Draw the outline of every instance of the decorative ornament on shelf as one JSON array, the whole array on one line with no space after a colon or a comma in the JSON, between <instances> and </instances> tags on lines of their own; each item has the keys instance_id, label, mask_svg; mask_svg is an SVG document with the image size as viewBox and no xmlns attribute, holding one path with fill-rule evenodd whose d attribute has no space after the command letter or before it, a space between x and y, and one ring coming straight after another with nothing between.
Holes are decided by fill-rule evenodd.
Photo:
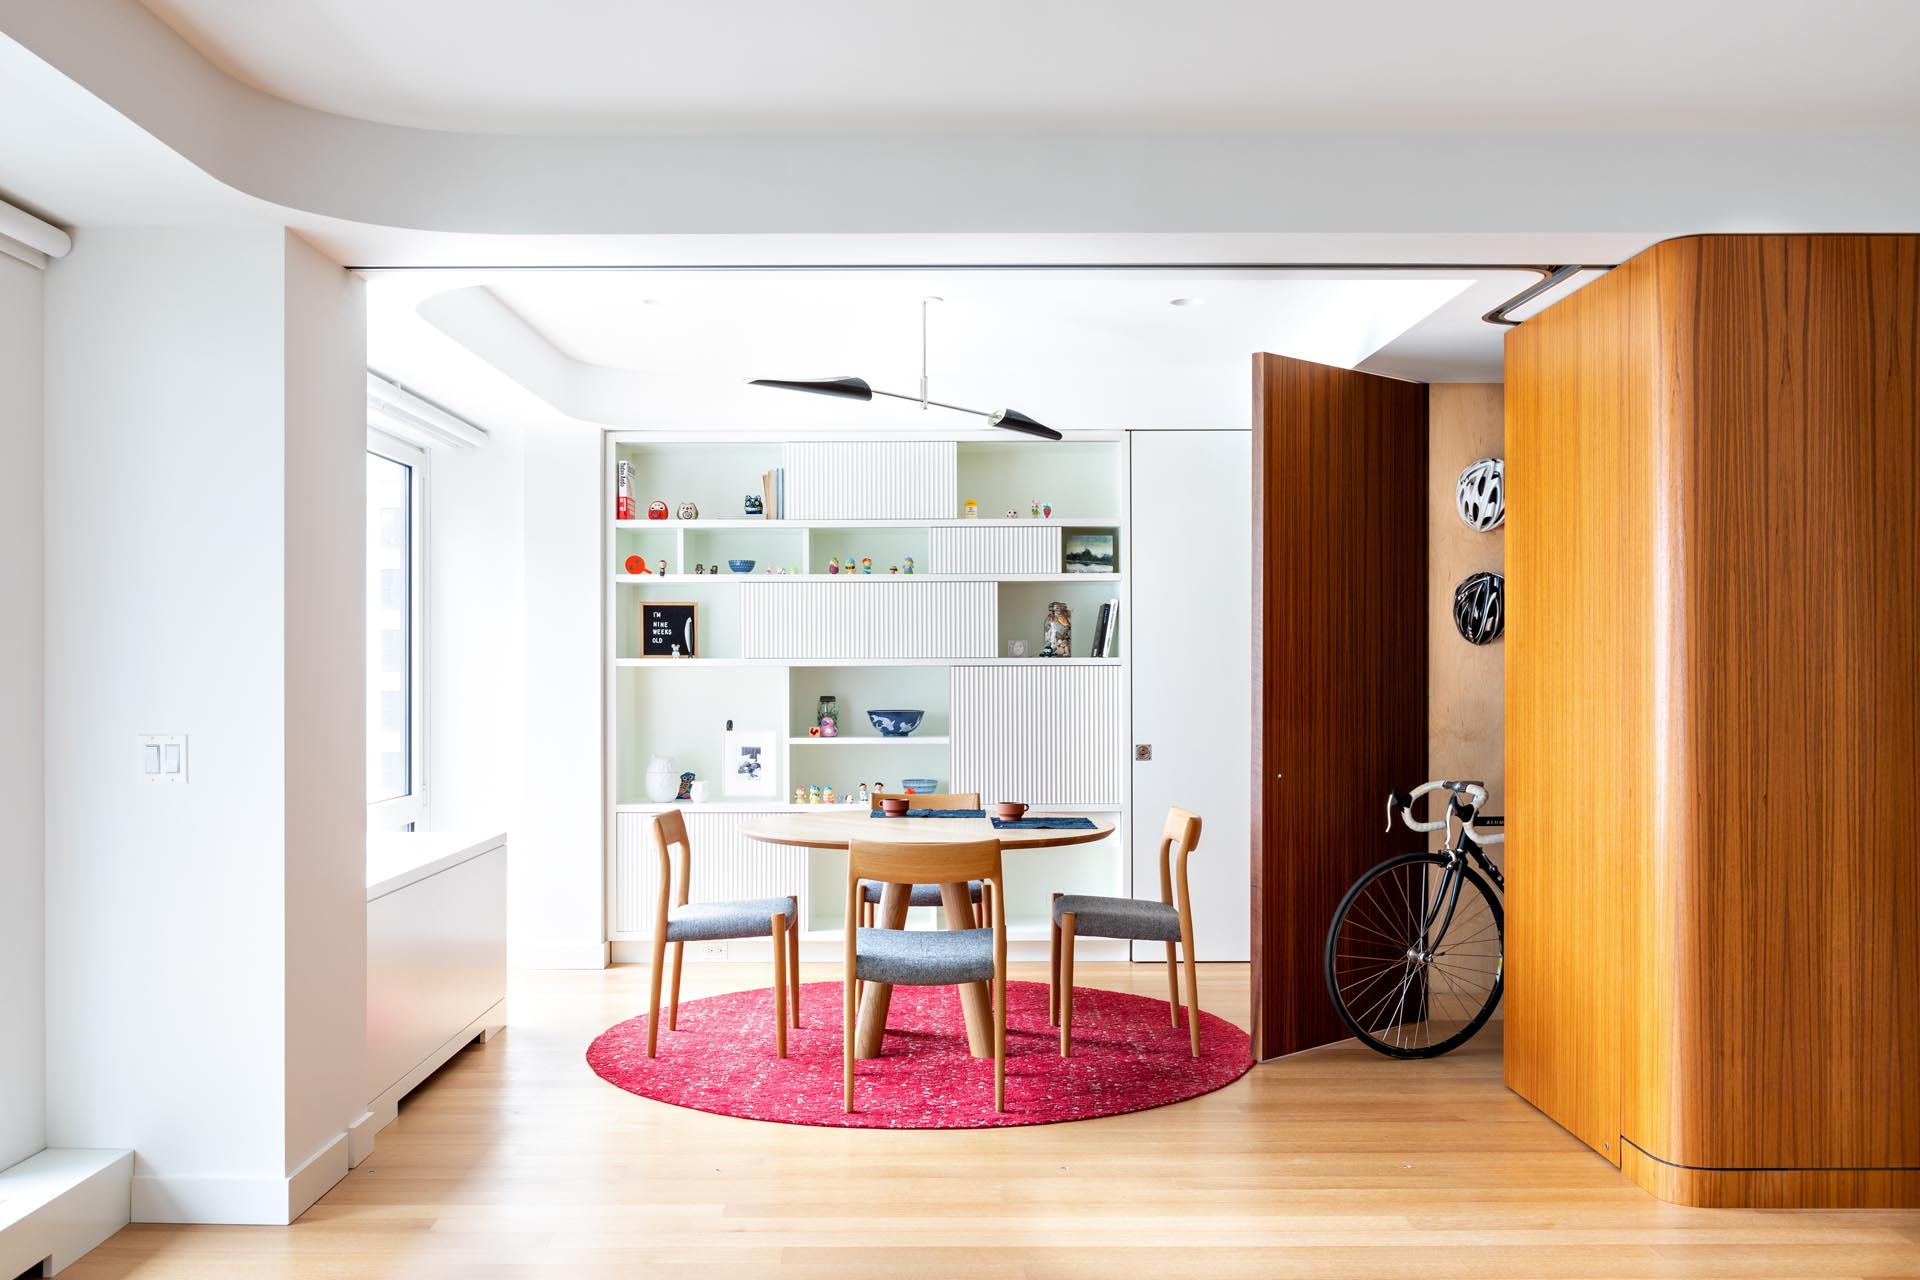
<instances>
[{"instance_id":1,"label":"decorative ornament on shelf","mask_svg":"<svg viewBox=\"0 0 1920 1280\"><path fill-rule=\"evenodd\" d=\"M968 498L963 505L962 518L967 519L977 519L979 510L976 499Z\"/></svg>"},{"instance_id":2,"label":"decorative ornament on shelf","mask_svg":"<svg viewBox=\"0 0 1920 1280\"><path fill-rule=\"evenodd\" d=\"M1028 657L1029 649L1026 640L1017 638L1008 641L1008 658L1024 658Z\"/></svg>"},{"instance_id":3,"label":"decorative ornament on shelf","mask_svg":"<svg viewBox=\"0 0 1920 1280\"><path fill-rule=\"evenodd\" d=\"M690 786L690 800L695 803L704 803L710 798L711 790L711 785L708 781L696 779Z\"/></svg>"},{"instance_id":4,"label":"decorative ornament on shelf","mask_svg":"<svg viewBox=\"0 0 1920 1280\"><path fill-rule=\"evenodd\" d=\"M860 562L860 572L865 575L870 575L872 571L872 561L870 557L863 557Z\"/></svg>"},{"instance_id":5,"label":"decorative ornament on shelf","mask_svg":"<svg viewBox=\"0 0 1920 1280\"><path fill-rule=\"evenodd\" d=\"M810 737L819 737L821 733L820 727L817 725L810 726L808 732Z\"/></svg>"},{"instance_id":6,"label":"decorative ornament on shelf","mask_svg":"<svg viewBox=\"0 0 1920 1280\"><path fill-rule=\"evenodd\" d=\"M694 569L694 573L697 575L704 575L705 571L703 566L696 562Z\"/></svg>"},{"instance_id":7,"label":"decorative ornament on shelf","mask_svg":"<svg viewBox=\"0 0 1920 1280\"><path fill-rule=\"evenodd\" d=\"M1041 515L1041 505L1038 498L1030 499L1030 518L1038 519Z\"/></svg>"},{"instance_id":8,"label":"decorative ornament on shelf","mask_svg":"<svg viewBox=\"0 0 1920 1280\"><path fill-rule=\"evenodd\" d=\"M709 574L718 576L719 568L717 564L712 564L708 570Z\"/></svg>"},{"instance_id":9,"label":"decorative ornament on shelf","mask_svg":"<svg viewBox=\"0 0 1920 1280\"><path fill-rule=\"evenodd\" d=\"M692 772L682 772L679 777L679 785L675 800L692 800L691 791L696 779L696 774Z\"/></svg>"},{"instance_id":10,"label":"decorative ornament on shelf","mask_svg":"<svg viewBox=\"0 0 1920 1280\"><path fill-rule=\"evenodd\" d=\"M676 513L680 520L697 520L699 516L699 511L697 506L692 500L681 502Z\"/></svg>"},{"instance_id":11,"label":"decorative ornament on shelf","mask_svg":"<svg viewBox=\"0 0 1920 1280\"><path fill-rule=\"evenodd\" d=\"M1005 511L1005 518L1009 520L1013 520L1018 518L1018 512L1014 509L1010 508Z\"/></svg>"},{"instance_id":12,"label":"decorative ornament on shelf","mask_svg":"<svg viewBox=\"0 0 1920 1280\"><path fill-rule=\"evenodd\" d=\"M1051 519L1053 509L1050 503L1042 504L1042 517Z\"/></svg>"},{"instance_id":13,"label":"decorative ornament on shelf","mask_svg":"<svg viewBox=\"0 0 1920 1280\"><path fill-rule=\"evenodd\" d=\"M829 559L827 570L828 575L838 575L841 571L840 562L837 556Z\"/></svg>"},{"instance_id":14,"label":"decorative ornament on shelf","mask_svg":"<svg viewBox=\"0 0 1920 1280\"><path fill-rule=\"evenodd\" d=\"M1504 459L1490 457L1477 460L1461 471L1456 488L1456 510L1463 522L1475 531L1490 532L1504 523Z\"/></svg>"},{"instance_id":15,"label":"decorative ornament on shelf","mask_svg":"<svg viewBox=\"0 0 1920 1280\"><path fill-rule=\"evenodd\" d=\"M668 520L669 512L667 504L662 500L655 499L648 505L648 520Z\"/></svg>"},{"instance_id":16,"label":"decorative ornament on shelf","mask_svg":"<svg viewBox=\"0 0 1920 1280\"><path fill-rule=\"evenodd\" d=\"M898 575L900 571L898 565L893 565L889 567L889 575Z\"/></svg>"},{"instance_id":17,"label":"decorative ornament on shelf","mask_svg":"<svg viewBox=\"0 0 1920 1280\"><path fill-rule=\"evenodd\" d=\"M667 803L675 798L677 778L675 769L671 758L663 755L654 755L650 760L644 774L645 791L650 801L657 803Z\"/></svg>"},{"instance_id":18,"label":"decorative ornament on shelf","mask_svg":"<svg viewBox=\"0 0 1920 1280\"><path fill-rule=\"evenodd\" d=\"M829 785L823 790L822 802L829 805L837 803L833 788Z\"/></svg>"},{"instance_id":19,"label":"decorative ornament on shelf","mask_svg":"<svg viewBox=\"0 0 1920 1280\"><path fill-rule=\"evenodd\" d=\"M793 802L797 806L805 803L805 790L799 786L794 789Z\"/></svg>"},{"instance_id":20,"label":"decorative ornament on shelf","mask_svg":"<svg viewBox=\"0 0 1920 1280\"><path fill-rule=\"evenodd\" d=\"M1475 573L1462 581L1456 589L1453 614L1457 629L1463 638L1476 645L1485 645L1499 638L1504 632L1504 576L1489 572Z\"/></svg>"},{"instance_id":21,"label":"decorative ornament on shelf","mask_svg":"<svg viewBox=\"0 0 1920 1280\"><path fill-rule=\"evenodd\" d=\"M637 555L629 555L624 562L625 572L631 576L646 575L652 573L643 556Z\"/></svg>"},{"instance_id":22,"label":"decorative ornament on shelf","mask_svg":"<svg viewBox=\"0 0 1920 1280\"><path fill-rule=\"evenodd\" d=\"M663 557L658 563L657 575L665 577L667 574L667 563Z\"/></svg>"},{"instance_id":23,"label":"decorative ornament on shelf","mask_svg":"<svg viewBox=\"0 0 1920 1280\"><path fill-rule=\"evenodd\" d=\"M750 517L759 517L764 515L763 499L760 495L749 493L744 496L744 504L743 515Z\"/></svg>"},{"instance_id":24,"label":"decorative ornament on shelf","mask_svg":"<svg viewBox=\"0 0 1920 1280\"><path fill-rule=\"evenodd\" d=\"M906 576L912 576L915 570L915 561L913 557L909 556L904 559L902 573Z\"/></svg>"},{"instance_id":25,"label":"decorative ornament on shelf","mask_svg":"<svg viewBox=\"0 0 1920 1280\"><path fill-rule=\"evenodd\" d=\"M817 729L829 721L837 721L840 714L836 694L824 693L817 698L814 725Z\"/></svg>"},{"instance_id":26,"label":"decorative ornament on shelf","mask_svg":"<svg viewBox=\"0 0 1920 1280\"><path fill-rule=\"evenodd\" d=\"M818 727L822 738L837 738L837 724L836 717L831 714L823 714Z\"/></svg>"},{"instance_id":27,"label":"decorative ornament on shelf","mask_svg":"<svg viewBox=\"0 0 1920 1280\"><path fill-rule=\"evenodd\" d=\"M1071 656L1071 610L1065 602L1056 601L1050 603L1044 626L1045 642L1040 657L1066 658Z\"/></svg>"},{"instance_id":28,"label":"decorative ornament on shelf","mask_svg":"<svg viewBox=\"0 0 1920 1280\"><path fill-rule=\"evenodd\" d=\"M858 790L858 803L863 806L869 806L871 802L871 796L867 784L861 783Z\"/></svg>"}]
</instances>

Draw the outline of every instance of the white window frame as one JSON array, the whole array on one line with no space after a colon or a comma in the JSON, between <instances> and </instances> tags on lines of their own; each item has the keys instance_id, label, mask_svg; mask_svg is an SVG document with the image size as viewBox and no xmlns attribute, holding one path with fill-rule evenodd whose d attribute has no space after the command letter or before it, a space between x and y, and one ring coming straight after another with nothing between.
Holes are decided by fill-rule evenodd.
<instances>
[{"instance_id":1,"label":"white window frame","mask_svg":"<svg viewBox=\"0 0 1920 1280\"><path fill-rule=\"evenodd\" d=\"M369 426L366 451L410 468L409 587L409 707L410 793L366 806L368 832L424 831L429 829L428 777L428 617L427 546L431 528L427 504L429 452Z\"/></svg>"}]
</instances>

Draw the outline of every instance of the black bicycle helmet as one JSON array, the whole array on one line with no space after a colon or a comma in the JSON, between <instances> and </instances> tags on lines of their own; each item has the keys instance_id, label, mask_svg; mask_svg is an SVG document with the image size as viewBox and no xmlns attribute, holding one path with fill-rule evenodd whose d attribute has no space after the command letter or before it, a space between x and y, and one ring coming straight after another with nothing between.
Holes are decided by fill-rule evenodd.
<instances>
[{"instance_id":1,"label":"black bicycle helmet","mask_svg":"<svg viewBox=\"0 0 1920 1280\"><path fill-rule=\"evenodd\" d=\"M1470 575L1456 587L1453 614L1457 629L1463 638L1474 644L1483 645L1499 638L1504 632L1504 577L1488 571Z\"/></svg>"},{"instance_id":2,"label":"black bicycle helmet","mask_svg":"<svg viewBox=\"0 0 1920 1280\"><path fill-rule=\"evenodd\" d=\"M1456 509L1463 522L1477 531L1487 532L1499 527L1504 522L1504 460L1500 458L1483 458L1472 463L1461 472L1456 487Z\"/></svg>"}]
</instances>

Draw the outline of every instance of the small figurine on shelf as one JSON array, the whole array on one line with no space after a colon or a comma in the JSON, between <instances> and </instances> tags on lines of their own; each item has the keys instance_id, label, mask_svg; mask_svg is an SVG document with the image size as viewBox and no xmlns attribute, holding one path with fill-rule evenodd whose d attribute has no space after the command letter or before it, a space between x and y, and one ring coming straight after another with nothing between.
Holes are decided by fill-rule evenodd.
<instances>
[{"instance_id":1,"label":"small figurine on shelf","mask_svg":"<svg viewBox=\"0 0 1920 1280\"><path fill-rule=\"evenodd\" d=\"M683 657L681 646L678 642L671 645L671 658L678 659Z\"/></svg>"},{"instance_id":2,"label":"small figurine on shelf","mask_svg":"<svg viewBox=\"0 0 1920 1280\"><path fill-rule=\"evenodd\" d=\"M682 520L697 520L699 516L699 511L697 506L692 500L681 502L677 512L678 518Z\"/></svg>"},{"instance_id":3,"label":"small figurine on shelf","mask_svg":"<svg viewBox=\"0 0 1920 1280\"><path fill-rule=\"evenodd\" d=\"M1063 602L1056 601L1050 603L1044 626L1046 643L1041 652L1041 657L1066 658L1071 656L1071 609Z\"/></svg>"},{"instance_id":4,"label":"small figurine on shelf","mask_svg":"<svg viewBox=\"0 0 1920 1280\"><path fill-rule=\"evenodd\" d=\"M803 788L797 787L794 789L793 802L796 805L805 804L805 793Z\"/></svg>"},{"instance_id":5,"label":"small figurine on shelf","mask_svg":"<svg viewBox=\"0 0 1920 1280\"><path fill-rule=\"evenodd\" d=\"M871 797L867 784L863 783L859 785L858 798L858 803L862 806L869 806L871 802Z\"/></svg>"},{"instance_id":6,"label":"small figurine on shelf","mask_svg":"<svg viewBox=\"0 0 1920 1280\"><path fill-rule=\"evenodd\" d=\"M827 572L830 575L837 575L841 572L839 558L836 556L831 558L828 563Z\"/></svg>"},{"instance_id":7,"label":"small figurine on shelf","mask_svg":"<svg viewBox=\"0 0 1920 1280\"><path fill-rule=\"evenodd\" d=\"M762 496L749 493L744 496L744 515L748 517L761 517L764 513Z\"/></svg>"},{"instance_id":8,"label":"small figurine on shelf","mask_svg":"<svg viewBox=\"0 0 1920 1280\"><path fill-rule=\"evenodd\" d=\"M675 798L682 801L688 801L692 799L691 790L696 777L694 772L685 772L680 775L678 791Z\"/></svg>"},{"instance_id":9,"label":"small figurine on shelf","mask_svg":"<svg viewBox=\"0 0 1920 1280\"><path fill-rule=\"evenodd\" d=\"M1010 508L1005 511L1005 518L1009 520L1014 520L1018 518L1017 511L1014 509Z\"/></svg>"},{"instance_id":10,"label":"small figurine on shelf","mask_svg":"<svg viewBox=\"0 0 1920 1280\"><path fill-rule=\"evenodd\" d=\"M836 718L830 714L823 714L818 725L820 736L824 738L837 738L837 727Z\"/></svg>"},{"instance_id":11,"label":"small figurine on shelf","mask_svg":"<svg viewBox=\"0 0 1920 1280\"><path fill-rule=\"evenodd\" d=\"M649 504L648 513L648 520L666 520L669 514L667 504L662 500L655 499Z\"/></svg>"},{"instance_id":12,"label":"small figurine on shelf","mask_svg":"<svg viewBox=\"0 0 1920 1280\"><path fill-rule=\"evenodd\" d=\"M1040 518L1041 512L1041 505L1038 499L1030 499L1030 517L1036 519Z\"/></svg>"},{"instance_id":13,"label":"small figurine on shelf","mask_svg":"<svg viewBox=\"0 0 1920 1280\"><path fill-rule=\"evenodd\" d=\"M898 565L893 565L889 567L889 575L898 575L900 571Z\"/></svg>"},{"instance_id":14,"label":"small figurine on shelf","mask_svg":"<svg viewBox=\"0 0 1920 1280\"><path fill-rule=\"evenodd\" d=\"M1017 638L1008 641L1008 658L1023 659L1027 657L1029 652L1026 640Z\"/></svg>"},{"instance_id":15,"label":"small figurine on shelf","mask_svg":"<svg viewBox=\"0 0 1920 1280\"><path fill-rule=\"evenodd\" d=\"M667 574L667 562L662 558L658 563L657 575L665 577Z\"/></svg>"},{"instance_id":16,"label":"small figurine on shelf","mask_svg":"<svg viewBox=\"0 0 1920 1280\"><path fill-rule=\"evenodd\" d=\"M860 564L860 573L870 575L872 571L872 561L870 557L862 557Z\"/></svg>"},{"instance_id":17,"label":"small figurine on shelf","mask_svg":"<svg viewBox=\"0 0 1920 1280\"><path fill-rule=\"evenodd\" d=\"M694 572L697 575L705 575L705 568L700 564L696 562Z\"/></svg>"},{"instance_id":18,"label":"small figurine on shelf","mask_svg":"<svg viewBox=\"0 0 1920 1280\"><path fill-rule=\"evenodd\" d=\"M915 568L915 561L913 557L909 556L904 559L903 574L909 576L913 575Z\"/></svg>"},{"instance_id":19,"label":"small figurine on shelf","mask_svg":"<svg viewBox=\"0 0 1920 1280\"><path fill-rule=\"evenodd\" d=\"M820 737L820 729L818 725L810 726L808 732L810 737Z\"/></svg>"},{"instance_id":20,"label":"small figurine on shelf","mask_svg":"<svg viewBox=\"0 0 1920 1280\"><path fill-rule=\"evenodd\" d=\"M819 804L821 801L821 790L817 783L808 787L807 803L812 804Z\"/></svg>"},{"instance_id":21,"label":"small figurine on shelf","mask_svg":"<svg viewBox=\"0 0 1920 1280\"><path fill-rule=\"evenodd\" d=\"M708 572L709 574L717 576L719 573L719 569L717 564L709 565Z\"/></svg>"},{"instance_id":22,"label":"small figurine on shelf","mask_svg":"<svg viewBox=\"0 0 1920 1280\"><path fill-rule=\"evenodd\" d=\"M830 805L837 803L833 788L830 785L825 788L823 795L823 803Z\"/></svg>"},{"instance_id":23,"label":"small figurine on shelf","mask_svg":"<svg viewBox=\"0 0 1920 1280\"><path fill-rule=\"evenodd\" d=\"M1047 503L1042 505L1042 514L1043 518L1051 519L1052 511L1051 503Z\"/></svg>"},{"instance_id":24,"label":"small figurine on shelf","mask_svg":"<svg viewBox=\"0 0 1920 1280\"><path fill-rule=\"evenodd\" d=\"M963 508L963 518L968 519L974 519L978 517L978 504L976 500L970 498L965 501Z\"/></svg>"}]
</instances>

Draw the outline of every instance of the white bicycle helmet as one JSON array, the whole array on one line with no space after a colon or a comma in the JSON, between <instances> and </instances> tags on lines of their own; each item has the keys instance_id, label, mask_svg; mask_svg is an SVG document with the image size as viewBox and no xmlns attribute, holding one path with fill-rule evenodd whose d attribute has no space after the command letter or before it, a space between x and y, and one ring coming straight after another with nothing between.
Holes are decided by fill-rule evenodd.
<instances>
[{"instance_id":1,"label":"white bicycle helmet","mask_svg":"<svg viewBox=\"0 0 1920 1280\"><path fill-rule=\"evenodd\" d=\"M1456 489L1456 509L1463 522L1477 531L1487 532L1499 527L1504 522L1504 460L1500 458L1483 458L1472 463L1461 472Z\"/></svg>"},{"instance_id":2,"label":"white bicycle helmet","mask_svg":"<svg viewBox=\"0 0 1920 1280\"><path fill-rule=\"evenodd\" d=\"M1469 576L1456 587L1453 614L1457 629L1463 638L1476 645L1488 644L1500 637L1504 630L1504 577L1488 571Z\"/></svg>"}]
</instances>

